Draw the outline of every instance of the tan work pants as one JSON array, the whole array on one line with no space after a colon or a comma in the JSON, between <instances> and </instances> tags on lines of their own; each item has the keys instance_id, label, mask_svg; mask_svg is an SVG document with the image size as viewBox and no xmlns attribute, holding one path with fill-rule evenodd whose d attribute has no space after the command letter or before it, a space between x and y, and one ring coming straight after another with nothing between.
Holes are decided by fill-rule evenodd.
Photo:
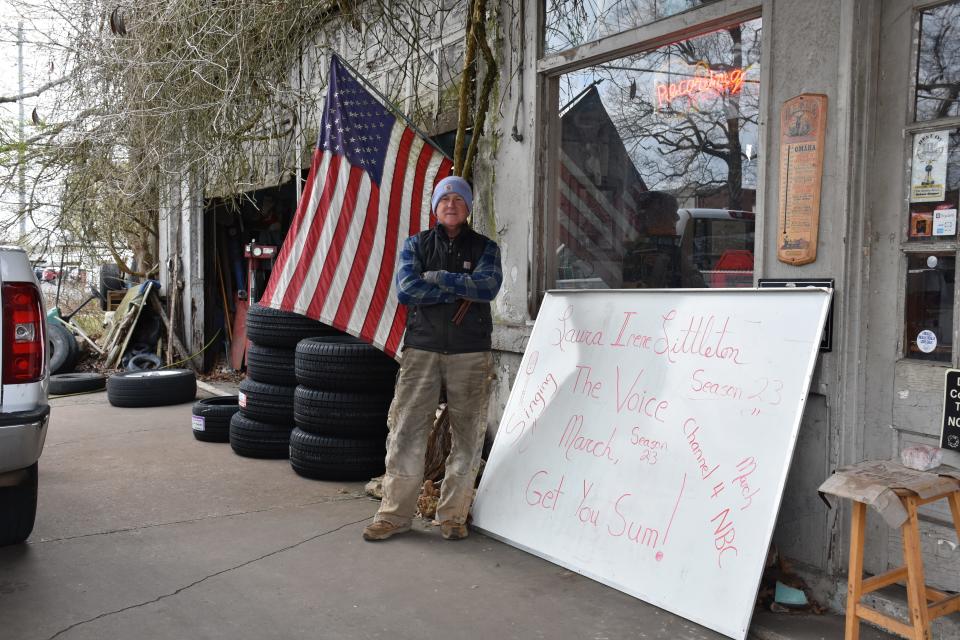
<instances>
[{"instance_id":1,"label":"tan work pants","mask_svg":"<svg viewBox=\"0 0 960 640\"><path fill-rule=\"evenodd\" d=\"M445 385L451 430L451 450L445 462L446 468L436 515L437 520L465 523L470 509L487 423L488 402L492 378L492 352L483 352L449 355L408 348L403 353L394 397L388 417L389 436L387 441L386 472L383 482L383 499L375 519L408 526L416 512L416 505L423 479L427 441L435 419L441 388Z\"/></svg>"}]
</instances>

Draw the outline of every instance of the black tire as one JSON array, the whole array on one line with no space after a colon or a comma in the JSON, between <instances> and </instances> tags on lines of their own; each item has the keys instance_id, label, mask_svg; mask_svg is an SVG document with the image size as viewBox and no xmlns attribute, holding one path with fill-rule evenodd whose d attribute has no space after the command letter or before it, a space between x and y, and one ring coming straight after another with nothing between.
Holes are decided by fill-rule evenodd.
<instances>
[{"instance_id":1,"label":"black tire","mask_svg":"<svg viewBox=\"0 0 960 640\"><path fill-rule=\"evenodd\" d=\"M290 436L289 455L292 468L297 474L311 479L348 481L368 479L383 474L385 469L385 440L362 440L326 437L308 433L295 428Z\"/></svg>"},{"instance_id":2,"label":"black tire","mask_svg":"<svg viewBox=\"0 0 960 640\"><path fill-rule=\"evenodd\" d=\"M102 310L106 310L107 306L107 292L113 290L120 290L126 288L126 284L123 279L119 266L113 262L101 264L99 283L100 304Z\"/></svg>"},{"instance_id":3,"label":"black tire","mask_svg":"<svg viewBox=\"0 0 960 640\"><path fill-rule=\"evenodd\" d=\"M289 438L294 425L281 426L249 419L239 412L233 415L230 421L229 434L229 439L231 447L236 454L246 457L283 459L289 457Z\"/></svg>"},{"instance_id":4,"label":"black tire","mask_svg":"<svg viewBox=\"0 0 960 640\"><path fill-rule=\"evenodd\" d=\"M162 361L160 357L154 353L147 352L132 354L127 363L126 368L130 371L151 371L159 369L162 365Z\"/></svg>"},{"instance_id":5,"label":"black tire","mask_svg":"<svg viewBox=\"0 0 960 640\"><path fill-rule=\"evenodd\" d=\"M246 321L247 335L252 343L263 346L294 348L299 341L305 338L323 335L343 335L329 326L302 315L253 304L249 308Z\"/></svg>"},{"instance_id":6,"label":"black tire","mask_svg":"<svg viewBox=\"0 0 960 640\"><path fill-rule=\"evenodd\" d=\"M386 420L392 396L384 395L322 391L300 385L295 389L293 421L303 431L317 435L343 438L378 439L385 437L387 431Z\"/></svg>"},{"instance_id":7,"label":"black tire","mask_svg":"<svg viewBox=\"0 0 960 640\"><path fill-rule=\"evenodd\" d=\"M294 395L295 387L267 384L254 381L247 378L239 384L240 412L246 417L258 421L281 425L292 425L294 421Z\"/></svg>"},{"instance_id":8,"label":"black tire","mask_svg":"<svg viewBox=\"0 0 960 640\"><path fill-rule=\"evenodd\" d=\"M4 487L0 487L0 546L4 546L21 543L27 539L33 530L36 515L38 488L38 465L35 463L25 470L25 476L17 485Z\"/></svg>"},{"instance_id":9,"label":"black tire","mask_svg":"<svg viewBox=\"0 0 960 640\"><path fill-rule=\"evenodd\" d=\"M55 319L54 321L47 322L48 343L50 347L49 368L51 374L67 373L73 370L78 350L73 334Z\"/></svg>"},{"instance_id":10,"label":"black tire","mask_svg":"<svg viewBox=\"0 0 960 640\"><path fill-rule=\"evenodd\" d=\"M191 401L195 398L197 386L194 371L187 369L163 369L156 371L136 371L117 373L110 377L107 382L108 399L111 405L119 407L144 407L174 405Z\"/></svg>"},{"instance_id":11,"label":"black tire","mask_svg":"<svg viewBox=\"0 0 960 640\"><path fill-rule=\"evenodd\" d=\"M211 442L228 442L231 417L239 411L238 396L231 396L220 396L202 399L193 405L191 422L194 438L200 441Z\"/></svg>"},{"instance_id":12,"label":"black tire","mask_svg":"<svg viewBox=\"0 0 960 640\"><path fill-rule=\"evenodd\" d=\"M96 373L68 373L51 375L49 381L49 393L53 395L60 395L96 391L104 389L106 385L106 376Z\"/></svg>"},{"instance_id":13,"label":"black tire","mask_svg":"<svg viewBox=\"0 0 960 640\"><path fill-rule=\"evenodd\" d=\"M295 351L289 347L285 348L270 347L255 344L251 344L247 351L246 358L248 378L257 382L285 386L297 386L297 377L295 371Z\"/></svg>"},{"instance_id":14,"label":"black tire","mask_svg":"<svg viewBox=\"0 0 960 640\"><path fill-rule=\"evenodd\" d=\"M317 389L351 391L383 391L392 393L399 365L392 359L375 347L351 336L307 338L298 343L296 350L296 376L299 384Z\"/></svg>"}]
</instances>

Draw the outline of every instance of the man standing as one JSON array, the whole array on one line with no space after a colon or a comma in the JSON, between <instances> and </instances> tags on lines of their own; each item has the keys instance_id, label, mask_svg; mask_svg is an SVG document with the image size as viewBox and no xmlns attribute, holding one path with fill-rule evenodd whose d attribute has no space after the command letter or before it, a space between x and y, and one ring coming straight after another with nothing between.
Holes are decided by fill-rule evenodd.
<instances>
[{"instance_id":1,"label":"man standing","mask_svg":"<svg viewBox=\"0 0 960 640\"><path fill-rule=\"evenodd\" d=\"M491 345L492 319L490 305L503 283L498 244L471 229L467 222L473 203L471 187L463 178L452 176L439 181L433 193L432 206L438 225L406 239L398 264L396 280L399 301L408 307L404 349L393 402L388 416L389 431L382 501L374 522L364 529L364 540L380 541L410 529L423 477L427 440L432 427L442 388L445 388L451 431L451 446L437 510L442 536L450 541L467 537L466 526L486 428L487 408L493 375Z\"/></svg>"}]
</instances>

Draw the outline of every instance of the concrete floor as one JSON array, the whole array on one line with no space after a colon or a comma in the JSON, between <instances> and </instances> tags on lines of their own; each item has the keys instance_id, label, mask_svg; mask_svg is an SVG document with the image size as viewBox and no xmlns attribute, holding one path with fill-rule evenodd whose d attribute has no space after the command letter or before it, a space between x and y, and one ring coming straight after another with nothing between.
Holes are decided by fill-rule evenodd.
<instances>
[{"instance_id":1,"label":"concrete floor","mask_svg":"<svg viewBox=\"0 0 960 640\"><path fill-rule=\"evenodd\" d=\"M236 457L228 445L197 442L190 431L190 404L154 409L120 409L109 406L104 393L54 399L51 423L40 467L40 503L35 530L27 544L0 549L0 640L67 639L339 639L513 638L606 639L633 638L711 640L722 636L550 563L475 533L464 541L448 542L424 522L409 534L379 544L363 543L359 534L378 504L362 494L362 483L317 482L297 477L286 462ZM770 639L843 637L838 616L803 617L759 614L750 637ZM887 637L865 629L863 639Z\"/></svg>"}]
</instances>

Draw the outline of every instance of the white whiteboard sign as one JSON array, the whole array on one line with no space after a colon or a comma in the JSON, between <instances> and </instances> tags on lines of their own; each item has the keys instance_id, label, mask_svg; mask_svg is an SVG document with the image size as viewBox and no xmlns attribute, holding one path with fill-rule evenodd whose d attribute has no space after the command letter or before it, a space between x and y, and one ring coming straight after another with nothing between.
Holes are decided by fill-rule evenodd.
<instances>
[{"instance_id":1,"label":"white whiteboard sign","mask_svg":"<svg viewBox=\"0 0 960 640\"><path fill-rule=\"evenodd\" d=\"M515 381L473 508L474 525L488 534L731 637L745 638L788 471L831 295L826 289L748 289L744 290L602 291L550 292L544 300Z\"/></svg>"}]
</instances>

